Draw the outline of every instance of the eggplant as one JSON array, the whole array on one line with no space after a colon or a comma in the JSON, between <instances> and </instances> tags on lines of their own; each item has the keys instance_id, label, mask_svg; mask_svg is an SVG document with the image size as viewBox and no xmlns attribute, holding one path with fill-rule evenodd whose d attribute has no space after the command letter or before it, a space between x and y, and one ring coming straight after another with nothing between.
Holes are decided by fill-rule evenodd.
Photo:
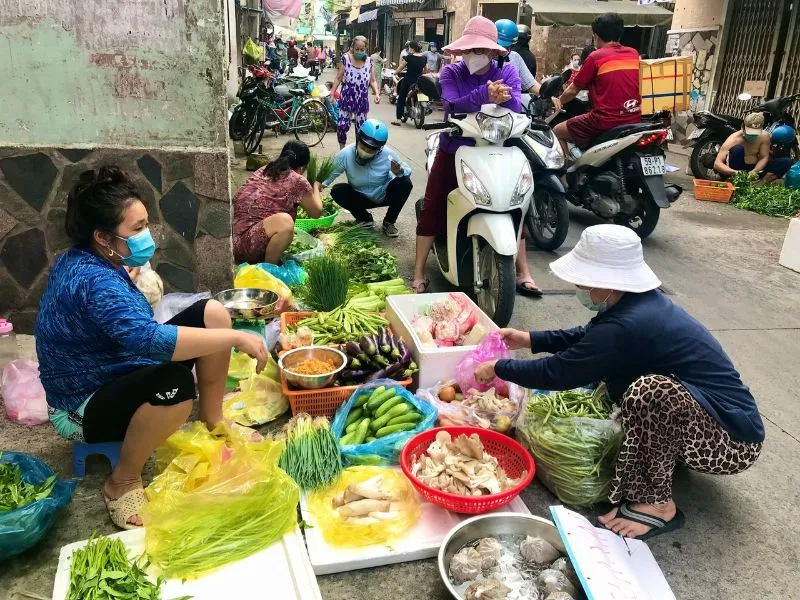
<instances>
[{"instance_id":1,"label":"eggplant","mask_svg":"<svg viewBox=\"0 0 800 600\"><path fill-rule=\"evenodd\" d=\"M370 374L369 370L364 369L356 370L349 369L341 371L341 379L351 381L362 381Z\"/></svg>"},{"instance_id":2,"label":"eggplant","mask_svg":"<svg viewBox=\"0 0 800 600\"><path fill-rule=\"evenodd\" d=\"M387 378L391 378L398 372L402 369L402 365L399 363L395 363L370 375L367 379L367 381L371 381L376 379Z\"/></svg>"},{"instance_id":3,"label":"eggplant","mask_svg":"<svg viewBox=\"0 0 800 600\"><path fill-rule=\"evenodd\" d=\"M374 362L376 362L381 365L381 368L388 367L390 364L388 360L385 356L379 355L375 355L377 356L373 357Z\"/></svg>"},{"instance_id":4,"label":"eggplant","mask_svg":"<svg viewBox=\"0 0 800 600\"><path fill-rule=\"evenodd\" d=\"M362 367L362 365L361 360L357 358L353 358L352 360L351 358L350 364L349 366L354 369L358 369Z\"/></svg>"},{"instance_id":5,"label":"eggplant","mask_svg":"<svg viewBox=\"0 0 800 600\"><path fill-rule=\"evenodd\" d=\"M354 358L358 358L361 353L361 349L357 343L353 341L349 341L345 346L345 350L347 354Z\"/></svg>"},{"instance_id":6,"label":"eggplant","mask_svg":"<svg viewBox=\"0 0 800 600\"><path fill-rule=\"evenodd\" d=\"M413 358L412 354L410 350L405 344L401 342L402 346L400 349L402 353L399 362L405 365L411 364Z\"/></svg>"},{"instance_id":7,"label":"eggplant","mask_svg":"<svg viewBox=\"0 0 800 600\"><path fill-rule=\"evenodd\" d=\"M389 354L390 357L396 360L400 358L401 354L399 350L397 345L397 341L394 336L390 334L389 337L389 343L391 347Z\"/></svg>"},{"instance_id":8,"label":"eggplant","mask_svg":"<svg viewBox=\"0 0 800 600\"><path fill-rule=\"evenodd\" d=\"M387 327L382 327L379 334L380 348L382 355L389 355L392 349L389 340L390 335Z\"/></svg>"},{"instance_id":9,"label":"eggplant","mask_svg":"<svg viewBox=\"0 0 800 600\"><path fill-rule=\"evenodd\" d=\"M377 352L377 346L373 338L367 335L368 336L364 336L360 342L360 346L364 353L369 356L374 356Z\"/></svg>"}]
</instances>

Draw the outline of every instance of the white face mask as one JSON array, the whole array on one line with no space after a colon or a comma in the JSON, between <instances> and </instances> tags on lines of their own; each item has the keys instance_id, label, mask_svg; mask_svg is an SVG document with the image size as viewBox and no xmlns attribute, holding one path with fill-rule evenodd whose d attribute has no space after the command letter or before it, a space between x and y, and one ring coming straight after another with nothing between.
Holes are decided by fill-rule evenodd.
<instances>
[{"instance_id":1,"label":"white face mask","mask_svg":"<svg viewBox=\"0 0 800 600\"><path fill-rule=\"evenodd\" d=\"M488 55L469 53L465 53L463 56L463 60L471 75L483 69L490 63L491 59Z\"/></svg>"}]
</instances>

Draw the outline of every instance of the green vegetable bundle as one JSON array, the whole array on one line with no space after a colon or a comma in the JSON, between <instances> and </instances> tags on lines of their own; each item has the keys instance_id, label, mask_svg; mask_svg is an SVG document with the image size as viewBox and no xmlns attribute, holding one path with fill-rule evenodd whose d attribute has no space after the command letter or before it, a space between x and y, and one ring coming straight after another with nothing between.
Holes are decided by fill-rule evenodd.
<instances>
[{"instance_id":1,"label":"green vegetable bundle","mask_svg":"<svg viewBox=\"0 0 800 600\"><path fill-rule=\"evenodd\" d=\"M622 439L621 426L612 416L603 398L605 391L602 385L594 394L581 390L531 394L525 411L517 422L517 436L521 443L529 449L536 461L536 476L564 503L572 506L585 507L607 499L616 459Z\"/></svg>"},{"instance_id":2,"label":"green vegetable bundle","mask_svg":"<svg viewBox=\"0 0 800 600\"><path fill-rule=\"evenodd\" d=\"M388 321L379 315L367 312L357 308L337 308L329 312L321 312L298 322L297 327L306 327L314 333L314 345L342 344L367 334L377 334L381 327L388 325Z\"/></svg>"},{"instance_id":3,"label":"green vegetable bundle","mask_svg":"<svg viewBox=\"0 0 800 600\"><path fill-rule=\"evenodd\" d=\"M337 246L340 247L346 244L356 242L371 242L374 246L378 239L377 232L373 229L368 229L353 221L349 221L335 224L329 228L325 229L316 229L311 231L312 235L321 241L326 249L334 249L334 252L338 252Z\"/></svg>"},{"instance_id":4,"label":"green vegetable bundle","mask_svg":"<svg viewBox=\"0 0 800 600\"><path fill-rule=\"evenodd\" d=\"M328 255L320 255L305 262L304 266L307 276L306 282L299 292L300 296L309 307L316 311L331 311L345 304L347 299L350 277L346 266L340 261Z\"/></svg>"},{"instance_id":5,"label":"green vegetable bundle","mask_svg":"<svg viewBox=\"0 0 800 600\"><path fill-rule=\"evenodd\" d=\"M402 295L414 293L408 287L402 277L390 280L365 284L359 284L351 286L350 293L346 306L349 308L358 308L362 310L376 312L383 312L386 305L386 297L392 295Z\"/></svg>"},{"instance_id":6,"label":"green vegetable bundle","mask_svg":"<svg viewBox=\"0 0 800 600\"><path fill-rule=\"evenodd\" d=\"M311 154L305 173L307 180L312 184L316 182L322 183L330 177L334 170L334 161L329 157L321 159L316 154Z\"/></svg>"},{"instance_id":7,"label":"green vegetable bundle","mask_svg":"<svg viewBox=\"0 0 800 600\"><path fill-rule=\"evenodd\" d=\"M3 461L0 465L0 513L7 512L48 497L53 489L56 479L55 475L49 477L40 484L30 484L23 481L21 468L17 465Z\"/></svg>"},{"instance_id":8,"label":"green vegetable bundle","mask_svg":"<svg viewBox=\"0 0 800 600\"><path fill-rule=\"evenodd\" d=\"M344 262L350 275L351 281L363 283L379 282L398 278L398 260L393 254L369 241L353 241L342 244L337 244L334 249L336 256Z\"/></svg>"},{"instance_id":9,"label":"green vegetable bundle","mask_svg":"<svg viewBox=\"0 0 800 600\"><path fill-rule=\"evenodd\" d=\"M755 177L747 173L739 172L731 180L737 188L730 203L739 208L771 216L791 216L800 211L800 190L789 189L778 183L770 183L762 185L755 185Z\"/></svg>"},{"instance_id":10,"label":"green vegetable bundle","mask_svg":"<svg viewBox=\"0 0 800 600\"><path fill-rule=\"evenodd\" d=\"M325 196L322 199L323 211L320 218L332 215L339 210L339 207L330 196ZM309 219L311 218L302 207L298 207L297 214L297 219Z\"/></svg>"},{"instance_id":11,"label":"green vegetable bundle","mask_svg":"<svg viewBox=\"0 0 800 600\"><path fill-rule=\"evenodd\" d=\"M314 248L314 246L306 242L295 237L291 244L287 248L284 252L283 257L284 260L290 258L295 255L300 254Z\"/></svg>"},{"instance_id":12,"label":"green vegetable bundle","mask_svg":"<svg viewBox=\"0 0 800 600\"><path fill-rule=\"evenodd\" d=\"M395 387L379 386L369 394L362 394L353 405L344 423L345 433L338 442L342 446L363 444L396 433L415 429L424 416L411 404L406 402Z\"/></svg>"},{"instance_id":13,"label":"green vegetable bundle","mask_svg":"<svg viewBox=\"0 0 800 600\"><path fill-rule=\"evenodd\" d=\"M285 428L286 443L278 465L293 478L303 491L309 491L328 486L338 478L342 470L341 459L335 439L331 433L329 421L323 417L313 418L303 412L292 418Z\"/></svg>"}]
</instances>

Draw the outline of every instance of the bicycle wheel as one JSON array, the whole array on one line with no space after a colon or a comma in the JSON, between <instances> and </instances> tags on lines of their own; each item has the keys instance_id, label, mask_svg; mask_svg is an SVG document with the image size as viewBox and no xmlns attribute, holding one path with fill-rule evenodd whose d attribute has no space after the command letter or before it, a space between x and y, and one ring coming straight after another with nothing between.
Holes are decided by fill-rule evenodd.
<instances>
[{"instance_id":1,"label":"bicycle wheel","mask_svg":"<svg viewBox=\"0 0 800 600\"><path fill-rule=\"evenodd\" d=\"M298 108L294 115L291 127L297 140L306 143L310 148L321 142L327 130L328 120L328 112L321 100L311 99L303 102Z\"/></svg>"},{"instance_id":2,"label":"bicycle wheel","mask_svg":"<svg viewBox=\"0 0 800 600\"><path fill-rule=\"evenodd\" d=\"M243 148L246 154L251 154L257 150L263 136L264 130L264 120L261 108L255 112L253 120L242 140Z\"/></svg>"}]
</instances>

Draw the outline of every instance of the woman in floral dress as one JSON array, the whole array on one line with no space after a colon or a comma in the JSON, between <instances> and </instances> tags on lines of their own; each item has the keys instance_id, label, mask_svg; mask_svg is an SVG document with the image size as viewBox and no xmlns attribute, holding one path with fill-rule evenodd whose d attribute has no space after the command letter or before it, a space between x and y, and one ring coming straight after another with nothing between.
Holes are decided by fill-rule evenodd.
<instances>
[{"instance_id":1,"label":"woman in floral dress","mask_svg":"<svg viewBox=\"0 0 800 600\"><path fill-rule=\"evenodd\" d=\"M341 98L339 102L339 117L337 129L337 138L342 149L346 146L347 136L352 120L355 119L357 132L367 118L367 114L369 110L369 89L373 89L375 104L380 103L380 94L372 67L372 62L367 53L367 39L363 36L356 36L348 52L343 55L331 90L332 95L341 87Z\"/></svg>"}]
</instances>

